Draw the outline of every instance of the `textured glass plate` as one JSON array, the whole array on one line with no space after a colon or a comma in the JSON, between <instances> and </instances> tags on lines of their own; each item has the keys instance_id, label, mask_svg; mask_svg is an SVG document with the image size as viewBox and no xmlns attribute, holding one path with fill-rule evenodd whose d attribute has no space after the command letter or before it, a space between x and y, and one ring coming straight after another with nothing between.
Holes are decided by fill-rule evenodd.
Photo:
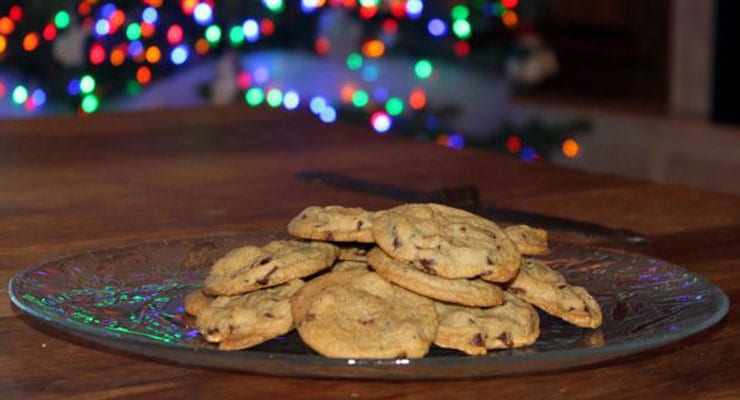
<instances>
[{"instance_id":1,"label":"textured glass plate","mask_svg":"<svg viewBox=\"0 0 740 400\"><path fill-rule=\"evenodd\" d=\"M252 234L229 234L202 238L137 244L77 254L29 268L15 276L10 283L10 295L13 302L24 311L65 331L107 346L176 363L279 375L302 376L401 379L476 377L559 369L590 364L657 347L696 333L718 322L728 312L729 300L716 286L702 277L667 262L635 254L578 245L554 244L551 254L543 258L551 262L571 283L587 287L603 307L604 325L598 330L580 329L541 313L541 336L534 345L515 350L493 351L485 356L471 357L458 352L433 347L427 357L413 360L352 360L323 358L305 346L295 332L247 350L229 352L221 351L203 341L189 324L181 306L183 296L198 287L212 261L234 247L246 244L262 244L277 237Z\"/></svg>"}]
</instances>

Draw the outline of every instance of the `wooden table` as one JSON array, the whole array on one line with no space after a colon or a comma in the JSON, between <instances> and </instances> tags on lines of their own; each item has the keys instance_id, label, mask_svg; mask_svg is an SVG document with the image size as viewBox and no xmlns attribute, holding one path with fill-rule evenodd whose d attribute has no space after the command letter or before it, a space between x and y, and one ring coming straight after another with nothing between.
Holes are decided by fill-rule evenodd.
<instances>
[{"instance_id":1,"label":"wooden table","mask_svg":"<svg viewBox=\"0 0 740 400\"><path fill-rule=\"evenodd\" d=\"M179 366L113 351L79 340L35 321L10 304L5 284L14 274L32 264L81 250L134 241L197 236L221 231L268 230L285 225L302 207L314 204L356 205L372 209L398 204L389 199L297 181L291 176L301 169L330 169L424 191L462 184L477 184L484 200L506 206L639 230L649 236L649 243L641 246L607 245L644 253L682 265L713 280L736 303L740 297L740 197L569 170L542 163L525 164L509 157L473 150L453 151L413 140L376 136L364 127L321 124L309 115L235 107L229 108L51 118L0 122L0 327L0 399L57 398L102 399L125 398L261 398L298 397L306 399L349 398L564 398L637 398L644 396L678 399L740 399L739 313L734 304L725 320L698 335L663 348L597 365L573 370L476 380L420 382L396 382L278 378ZM585 236L556 234L555 239L593 241Z\"/></svg>"}]
</instances>

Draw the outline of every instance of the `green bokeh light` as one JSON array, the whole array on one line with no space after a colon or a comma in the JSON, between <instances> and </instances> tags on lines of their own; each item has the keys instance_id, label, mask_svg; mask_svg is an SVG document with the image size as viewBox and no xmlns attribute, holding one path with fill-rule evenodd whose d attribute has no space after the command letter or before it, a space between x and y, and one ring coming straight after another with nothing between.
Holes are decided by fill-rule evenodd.
<instances>
[{"instance_id":1,"label":"green bokeh light","mask_svg":"<svg viewBox=\"0 0 740 400\"><path fill-rule=\"evenodd\" d=\"M357 70L361 68L363 64L363 59L361 55L357 53L352 53L348 55L347 60L347 67L351 70Z\"/></svg>"},{"instance_id":2,"label":"green bokeh light","mask_svg":"<svg viewBox=\"0 0 740 400\"><path fill-rule=\"evenodd\" d=\"M88 75L84 75L80 80L80 82L79 87L81 92L85 94L90 93L94 91L96 86L96 82L94 78L92 76Z\"/></svg>"},{"instance_id":3,"label":"green bokeh light","mask_svg":"<svg viewBox=\"0 0 740 400\"><path fill-rule=\"evenodd\" d=\"M60 10L55 14L54 18L54 22L55 26L59 29L63 29L69 26L70 22L70 14L64 10Z\"/></svg>"},{"instance_id":4,"label":"green bokeh light","mask_svg":"<svg viewBox=\"0 0 740 400\"><path fill-rule=\"evenodd\" d=\"M453 24L452 28L454 33L457 37L461 39L465 39L470 38L471 34L471 27L469 23L465 20L456 20Z\"/></svg>"},{"instance_id":5,"label":"green bokeh light","mask_svg":"<svg viewBox=\"0 0 740 400\"><path fill-rule=\"evenodd\" d=\"M131 41L138 40L141 36L141 28L139 24L135 22L129 24L126 30L126 37Z\"/></svg>"},{"instance_id":6,"label":"green bokeh light","mask_svg":"<svg viewBox=\"0 0 740 400\"><path fill-rule=\"evenodd\" d=\"M21 85L15 87L12 93L12 98L13 102L19 105L24 103L28 98L28 89Z\"/></svg>"},{"instance_id":7,"label":"green bokeh light","mask_svg":"<svg viewBox=\"0 0 740 400\"><path fill-rule=\"evenodd\" d=\"M432 73L433 69L432 64L428 60L422 59L415 64L414 70L416 75L419 79L426 79L430 77Z\"/></svg>"},{"instance_id":8,"label":"green bokeh light","mask_svg":"<svg viewBox=\"0 0 740 400\"><path fill-rule=\"evenodd\" d=\"M251 106L256 106L261 104L265 99L265 93L261 88L253 87L248 90L245 94L245 99L247 103Z\"/></svg>"},{"instance_id":9,"label":"green bokeh light","mask_svg":"<svg viewBox=\"0 0 740 400\"><path fill-rule=\"evenodd\" d=\"M385 108L388 113L393 116L397 116L403 113L404 107L403 101L396 97L390 97L386 103Z\"/></svg>"},{"instance_id":10,"label":"green bokeh light","mask_svg":"<svg viewBox=\"0 0 740 400\"><path fill-rule=\"evenodd\" d=\"M278 13L282 12L284 8L284 4L283 0L264 0L263 2L268 9L274 13Z\"/></svg>"},{"instance_id":11,"label":"green bokeh light","mask_svg":"<svg viewBox=\"0 0 740 400\"><path fill-rule=\"evenodd\" d=\"M454 6L451 11L451 16L453 20L463 20L468 18L470 14L470 11L465 5L459 4L455 6Z\"/></svg>"},{"instance_id":12,"label":"green bokeh light","mask_svg":"<svg viewBox=\"0 0 740 400\"><path fill-rule=\"evenodd\" d=\"M98 109L99 105L99 101L97 97L93 94L88 94L82 99L81 106L82 110L86 113L93 113Z\"/></svg>"},{"instance_id":13,"label":"green bokeh light","mask_svg":"<svg viewBox=\"0 0 740 400\"><path fill-rule=\"evenodd\" d=\"M367 105L369 101L369 96L367 92L363 90L357 90L354 94L352 98L352 104L359 108L363 107Z\"/></svg>"},{"instance_id":14,"label":"green bokeh light","mask_svg":"<svg viewBox=\"0 0 740 400\"><path fill-rule=\"evenodd\" d=\"M229 31L229 38L232 44L235 45L241 44L244 40L244 34L243 30L241 26L233 26Z\"/></svg>"},{"instance_id":15,"label":"green bokeh light","mask_svg":"<svg viewBox=\"0 0 740 400\"><path fill-rule=\"evenodd\" d=\"M278 89L272 89L268 91L266 99L269 106L275 108L281 106L283 100L283 96L282 92Z\"/></svg>"},{"instance_id":16,"label":"green bokeh light","mask_svg":"<svg viewBox=\"0 0 740 400\"><path fill-rule=\"evenodd\" d=\"M217 25L210 25L205 31L205 37L208 42L213 45L214 44L218 43L221 39L222 33L220 27Z\"/></svg>"}]
</instances>

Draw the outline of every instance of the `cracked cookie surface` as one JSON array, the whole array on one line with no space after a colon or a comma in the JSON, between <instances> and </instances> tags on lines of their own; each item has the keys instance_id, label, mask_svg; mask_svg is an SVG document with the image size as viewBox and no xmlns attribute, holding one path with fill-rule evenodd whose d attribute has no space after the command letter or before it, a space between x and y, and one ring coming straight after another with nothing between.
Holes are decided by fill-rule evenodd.
<instances>
[{"instance_id":1,"label":"cracked cookie surface","mask_svg":"<svg viewBox=\"0 0 740 400\"><path fill-rule=\"evenodd\" d=\"M281 335L288 333L293 327L293 320L290 301L291 296L305 284L302 280L297 279L281 285L236 296L218 296L210 304L199 311L196 317L196 325L205 339L210 342L218 343L219 349L226 350L238 350L254 346Z\"/></svg>"},{"instance_id":2,"label":"cracked cookie surface","mask_svg":"<svg viewBox=\"0 0 740 400\"><path fill-rule=\"evenodd\" d=\"M507 290L519 298L541 309L549 314L562 319L576 326L590 328L598 328L602 322L602 312L598 303L583 287L569 285L562 275L548 266L543 262L535 259L523 258L519 274L509 285Z\"/></svg>"},{"instance_id":3,"label":"cracked cookie surface","mask_svg":"<svg viewBox=\"0 0 740 400\"><path fill-rule=\"evenodd\" d=\"M289 240L287 241L274 241L262 247L246 246L233 250L215 262L204 282L203 293L213 295L235 295L277 285L313 274L331 265L337 257L337 247L329 243L319 242L305 242Z\"/></svg>"},{"instance_id":4,"label":"cracked cookie surface","mask_svg":"<svg viewBox=\"0 0 740 400\"><path fill-rule=\"evenodd\" d=\"M532 306L510 294L506 293L502 304L494 307L486 308L475 308L435 302L439 323L436 337L434 343L440 347L456 349L471 355L479 355L486 354L489 349L506 349L520 347L534 343L539 335L539 317L536 311Z\"/></svg>"},{"instance_id":5,"label":"cracked cookie surface","mask_svg":"<svg viewBox=\"0 0 740 400\"><path fill-rule=\"evenodd\" d=\"M313 206L306 208L290 221L288 225L288 232L295 237L307 239L327 241L373 243L372 230L372 220L376 213L357 207L346 207L333 205L323 207Z\"/></svg>"},{"instance_id":6,"label":"cracked cookie surface","mask_svg":"<svg viewBox=\"0 0 740 400\"><path fill-rule=\"evenodd\" d=\"M373 235L379 247L394 258L406 261L418 261L439 276L447 278L470 278L478 276L493 282L506 282L515 276L519 268L521 255L513 243L500 227L493 222L465 211L438 204L407 204L387 210L373 221Z\"/></svg>"},{"instance_id":7,"label":"cracked cookie surface","mask_svg":"<svg viewBox=\"0 0 740 400\"><path fill-rule=\"evenodd\" d=\"M293 311L296 328L302 340L315 351L327 357L338 358L421 358L427 353L436 334L437 322L433 301L389 283L374 272L358 270L348 270L328 273L315 278L304 286L292 299Z\"/></svg>"},{"instance_id":8,"label":"cracked cookie surface","mask_svg":"<svg viewBox=\"0 0 740 400\"><path fill-rule=\"evenodd\" d=\"M475 307L488 307L500 304L503 298L503 292L500 287L477 278L471 279L464 278L452 279L440 277L424 271L424 266L418 261L402 261L393 259L378 247L368 252L368 262L377 273L387 280L418 294L438 300Z\"/></svg>"}]
</instances>

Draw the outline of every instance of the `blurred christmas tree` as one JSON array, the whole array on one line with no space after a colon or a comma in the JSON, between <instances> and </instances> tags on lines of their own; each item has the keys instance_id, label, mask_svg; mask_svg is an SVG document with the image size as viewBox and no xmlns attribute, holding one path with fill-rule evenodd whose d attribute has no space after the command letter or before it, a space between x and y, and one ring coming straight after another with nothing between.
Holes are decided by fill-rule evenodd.
<instances>
[{"instance_id":1,"label":"blurred christmas tree","mask_svg":"<svg viewBox=\"0 0 740 400\"><path fill-rule=\"evenodd\" d=\"M411 0L266 0L257 1L171 0L77 0L71 1L13 0L0 4L0 107L16 106L30 113L75 111L82 114L123 106L127 97L135 99L158 82L170 79L186 66L194 68L209 62L214 73L193 85L205 101L219 105L240 99L251 106L283 107L290 111L304 105L328 124L340 118L368 122L380 135L389 131L432 139L451 148L463 147L468 136L456 115L476 104L502 98L512 85L533 85L556 72L555 58L536 31L536 21L547 10L545 0L456 0L433 1ZM563 141L568 132L525 136L536 155ZM271 67L249 66L244 56L277 49L292 54L280 53ZM499 132L485 138L477 137L470 143L512 151ZM509 79L496 90L481 85L487 78L507 75ZM511 128L499 119L490 123L511 136ZM326 82L316 91L307 87L311 81ZM298 76L290 77L285 63L298 70ZM455 94L455 88L467 85L474 90ZM470 71L476 71L481 78L474 80ZM177 93L164 93L175 101ZM538 144L538 137L548 138Z\"/></svg>"}]
</instances>

